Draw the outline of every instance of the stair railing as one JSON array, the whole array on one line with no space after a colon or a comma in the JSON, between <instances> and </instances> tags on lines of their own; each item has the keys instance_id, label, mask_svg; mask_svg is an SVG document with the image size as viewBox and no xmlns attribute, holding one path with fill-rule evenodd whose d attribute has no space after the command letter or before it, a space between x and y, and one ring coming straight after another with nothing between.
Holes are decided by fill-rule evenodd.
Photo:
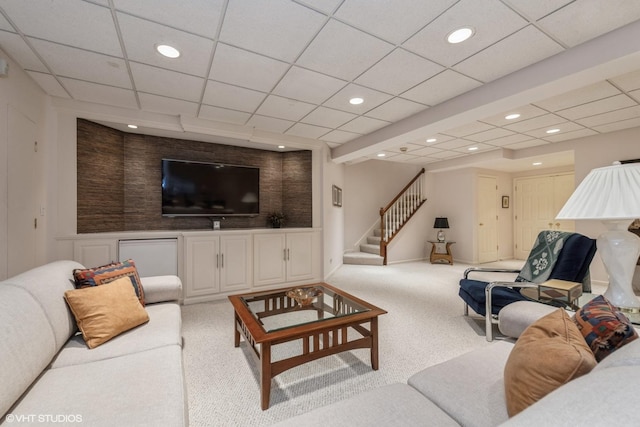
<instances>
[{"instance_id":1,"label":"stair railing","mask_svg":"<svg viewBox=\"0 0 640 427\"><path fill-rule=\"evenodd\" d=\"M424 193L424 186L422 177L425 173L424 167L394 198L386 207L380 208L380 229L381 233L380 254L384 259L383 264L387 265L387 246L391 241L408 221L422 205L426 200Z\"/></svg>"}]
</instances>

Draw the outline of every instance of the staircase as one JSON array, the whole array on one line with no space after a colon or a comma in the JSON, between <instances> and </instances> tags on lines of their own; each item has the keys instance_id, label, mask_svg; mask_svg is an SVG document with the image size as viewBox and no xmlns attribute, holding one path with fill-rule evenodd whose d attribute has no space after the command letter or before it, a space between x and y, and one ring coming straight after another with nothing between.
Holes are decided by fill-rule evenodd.
<instances>
[{"instance_id":1,"label":"staircase","mask_svg":"<svg viewBox=\"0 0 640 427\"><path fill-rule=\"evenodd\" d=\"M426 200L423 194L423 187L421 178L425 172L424 167L386 207L380 209L380 218L379 227L372 228L372 235L366 236L366 243L360 244L360 251L350 252L346 252L343 256L343 264L376 265L387 265L387 247L390 242L399 232L402 228L411 218Z\"/></svg>"}]
</instances>

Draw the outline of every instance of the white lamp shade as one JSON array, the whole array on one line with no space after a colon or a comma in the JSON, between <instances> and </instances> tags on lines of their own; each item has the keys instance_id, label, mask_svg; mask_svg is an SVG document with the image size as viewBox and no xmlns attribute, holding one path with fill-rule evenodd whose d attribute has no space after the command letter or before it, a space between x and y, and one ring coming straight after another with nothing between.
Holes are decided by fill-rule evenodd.
<instances>
[{"instance_id":1,"label":"white lamp shade","mask_svg":"<svg viewBox=\"0 0 640 427\"><path fill-rule=\"evenodd\" d=\"M609 220L619 220L640 218L640 163L630 163L628 164L616 164L612 166L593 169L580 184L557 215L556 219Z\"/></svg>"}]
</instances>

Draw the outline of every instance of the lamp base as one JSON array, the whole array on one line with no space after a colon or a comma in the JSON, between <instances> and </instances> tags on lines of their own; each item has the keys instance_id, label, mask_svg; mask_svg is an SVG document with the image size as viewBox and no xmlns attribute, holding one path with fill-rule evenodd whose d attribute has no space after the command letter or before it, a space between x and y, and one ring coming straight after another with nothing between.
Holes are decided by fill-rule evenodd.
<instances>
[{"instance_id":1,"label":"lamp base","mask_svg":"<svg viewBox=\"0 0 640 427\"><path fill-rule=\"evenodd\" d=\"M608 230L597 238L597 246L606 270L609 276L609 286L603 295L615 306L630 313L640 312L640 299L633 293L632 282L637 260L640 255L640 237L628 231L630 220L622 221L603 221Z\"/></svg>"},{"instance_id":2,"label":"lamp base","mask_svg":"<svg viewBox=\"0 0 640 427\"><path fill-rule=\"evenodd\" d=\"M445 235L443 231L441 229L437 234L437 238L438 242L444 242L445 240Z\"/></svg>"}]
</instances>

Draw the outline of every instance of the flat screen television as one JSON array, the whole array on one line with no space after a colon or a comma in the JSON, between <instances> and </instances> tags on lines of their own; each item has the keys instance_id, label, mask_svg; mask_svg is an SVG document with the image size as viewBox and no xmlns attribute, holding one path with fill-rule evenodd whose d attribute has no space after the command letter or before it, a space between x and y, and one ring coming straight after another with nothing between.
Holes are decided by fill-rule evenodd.
<instances>
[{"instance_id":1,"label":"flat screen television","mask_svg":"<svg viewBox=\"0 0 640 427\"><path fill-rule=\"evenodd\" d=\"M260 213L259 193L259 168L255 167L237 166L224 164L162 159L162 216L256 216Z\"/></svg>"}]
</instances>

